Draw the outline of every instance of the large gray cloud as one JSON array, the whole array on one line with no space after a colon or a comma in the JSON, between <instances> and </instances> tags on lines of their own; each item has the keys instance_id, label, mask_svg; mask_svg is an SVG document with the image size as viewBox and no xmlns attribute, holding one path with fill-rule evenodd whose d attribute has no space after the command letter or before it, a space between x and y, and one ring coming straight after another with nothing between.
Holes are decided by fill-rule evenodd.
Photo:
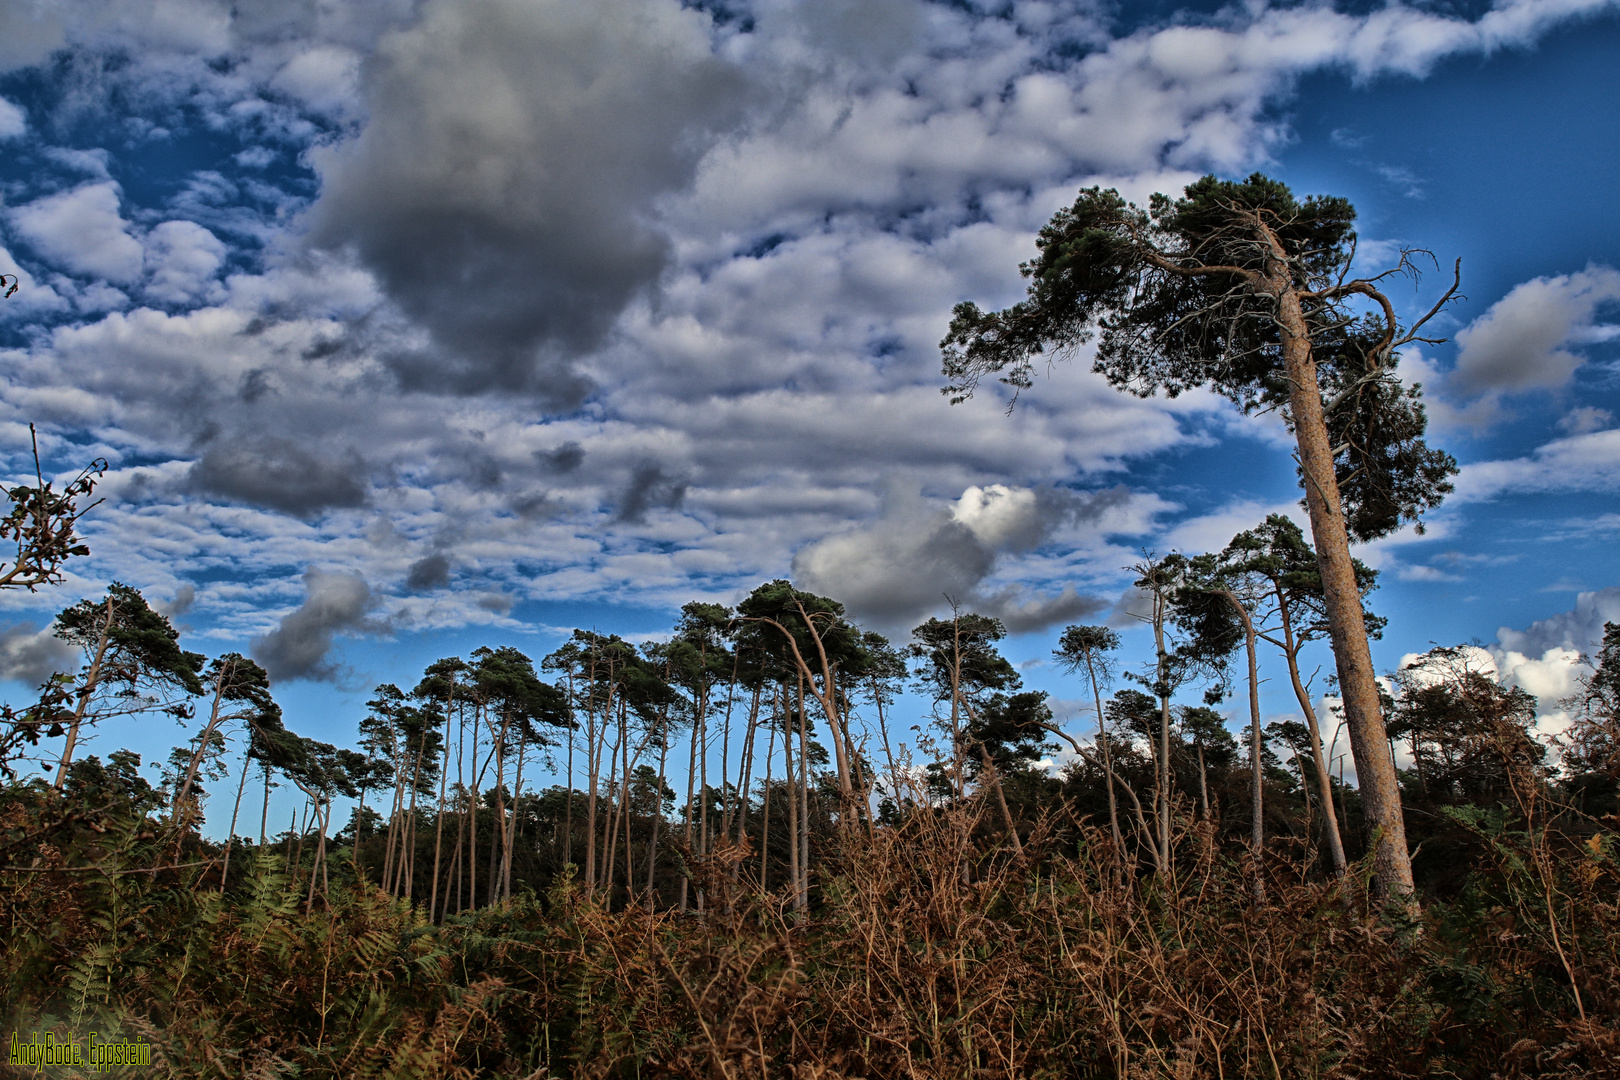
<instances>
[{"instance_id":1,"label":"large gray cloud","mask_svg":"<svg viewBox=\"0 0 1620 1080\"><path fill-rule=\"evenodd\" d=\"M189 483L197 490L304 517L332 508L361 506L366 500L365 466L352 451L336 458L325 456L290 440L272 435L238 441L222 441L210 446L190 470Z\"/></svg>"},{"instance_id":2,"label":"large gray cloud","mask_svg":"<svg viewBox=\"0 0 1620 1080\"><path fill-rule=\"evenodd\" d=\"M301 606L281 619L277 629L252 641L252 654L265 668L272 679L334 681L341 675L341 668L327 659L335 634L347 631L362 631L369 628L367 615L376 602L368 585L358 574L327 572L311 567L304 574L306 597Z\"/></svg>"},{"instance_id":3,"label":"large gray cloud","mask_svg":"<svg viewBox=\"0 0 1620 1080\"><path fill-rule=\"evenodd\" d=\"M77 649L54 636L49 627L41 628L31 622L21 622L0 630L0 679L19 681L32 687L40 685L57 672L70 672L77 669L80 657Z\"/></svg>"},{"instance_id":4,"label":"large gray cloud","mask_svg":"<svg viewBox=\"0 0 1620 1080\"><path fill-rule=\"evenodd\" d=\"M1086 494L1059 489L1019 489L998 485L969 488L959 500L947 507L921 497L914 488L892 478L877 521L824 539L799 550L792 563L797 584L841 600L855 617L888 629L905 629L928 613L952 601L1002 619L1013 632L1034 631L1102 609L1107 603L1066 586L1055 596L1036 595L1017 585L984 587L1003 556L1035 550L1062 527L1095 525L1107 511L1129 500L1129 490L1118 488Z\"/></svg>"},{"instance_id":5,"label":"large gray cloud","mask_svg":"<svg viewBox=\"0 0 1620 1080\"><path fill-rule=\"evenodd\" d=\"M1518 285L1483 315L1456 334L1461 348L1452 378L1459 389L1470 392L1552 389L1566 385L1585 359L1566 347L1597 336L1612 335L1612 329L1595 327L1592 320L1600 307L1620 301L1620 273L1608 266L1592 266L1578 273L1538 278Z\"/></svg>"},{"instance_id":6,"label":"large gray cloud","mask_svg":"<svg viewBox=\"0 0 1620 1080\"><path fill-rule=\"evenodd\" d=\"M383 40L363 79L370 120L356 142L316 155L325 189L312 217L314 242L331 247L352 246L402 307L431 331L439 348L396 355L392 363L405 384L453 392L517 389L560 404L578 401L588 386L566 363L599 342L625 305L661 275L670 257L670 241L649 219L655 198L688 183L715 127L737 111L741 81L734 68L714 56L708 17L667 0L612 0L584 5L555 0L491 0L477 4L430 0L416 25Z\"/></svg>"}]
</instances>

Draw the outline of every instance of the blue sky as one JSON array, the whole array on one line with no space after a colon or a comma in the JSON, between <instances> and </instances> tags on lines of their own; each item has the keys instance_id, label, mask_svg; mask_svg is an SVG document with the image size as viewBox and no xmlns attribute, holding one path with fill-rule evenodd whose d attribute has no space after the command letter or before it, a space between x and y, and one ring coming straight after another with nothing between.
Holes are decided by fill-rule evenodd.
<instances>
[{"instance_id":1,"label":"blue sky","mask_svg":"<svg viewBox=\"0 0 1620 1080\"><path fill-rule=\"evenodd\" d=\"M0 310L0 453L13 479L28 473L27 423L39 425L48 468L66 475L97 454L113 463L87 530L94 552L56 592L0 597L0 672L14 702L67 657L48 638L52 613L121 579L172 611L190 649L251 651L268 665L295 730L345 743L376 682L411 683L433 658L506 642L543 656L574 626L657 635L687 599L728 601L779 575L844 601L865 624L900 635L954 596L1017 630L1008 651L1077 723L1078 693L1042 664L1064 622L1123 620L1124 569L1145 550L1204 550L1298 500L1286 442L1275 420L1245 418L1211 396L1144 402L1114 394L1079 361L1042 378L1009 416L993 393L953 410L939 394L938 342L955 301L1012 302L1034 231L1080 187L1101 182L1138 199L1200 176L1264 170L1306 193L1346 194L1359 208L1362 267L1378 270L1404 245L1463 260L1464 293L1440 329L1456 341L1403 356L1402 371L1425 386L1433 440L1463 463L1457 490L1421 538L1407 531L1362 552L1383 574L1373 604L1391 623L1374 656L1386 670L1432 643L1481 642L1502 676L1541 696L1548 731L1604 618L1620 619L1617 538L1620 207L1611 193L1620 133L1620 9L1609 3L1204 6L822 0L680 6L671 0L399 0L362 6L266 0L244 15L222 0L8 3L0 16L0 270L22 279ZM1444 270L1392 290L1408 317L1444 290ZM106 731L96 750L126 741L157 757L180 733Z\"/></svg>"}]
</instances>

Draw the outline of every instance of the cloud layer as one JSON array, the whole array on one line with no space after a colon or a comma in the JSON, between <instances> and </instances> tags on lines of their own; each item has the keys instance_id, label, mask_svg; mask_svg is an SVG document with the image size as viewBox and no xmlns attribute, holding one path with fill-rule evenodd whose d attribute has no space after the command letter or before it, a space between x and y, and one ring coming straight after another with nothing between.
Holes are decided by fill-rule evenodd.
<instances>
[{"instance_id":1,"label":"cloud layer","mask_svg":"<svg viewBox=\"0 0 1620 1080\"><path fill-rule=\"evenodd\" d=\"M276 678L333 678L332 643L343 634L500 622L521 600L593 598L662 606L736 591L789 570L872 621L902 628L956 596L1026 631L1092 615L1122 588L1127 542L1167 541L1181 502L1120 481L1132 466L1239 434L1273 455L1267 429L1206 394L1144 400L1118 394L1076 362L1059 368L1008 417L994 392L954 410L940 397L937 344L957 300L1000 305L1018 297L1034 231L1084 183L1115 184L1137 199L1207 171L1252 168L1289 136L1277 107L1309 72L1421 76L1442 59L1512 47L1606 4L1508 2L1473 20L1395 5L1353 15L1319 5L1241 8L1122 30L1092 3L759 2L695 8L667 0L432 0L343 6L198 0L65 1L0 10L0 67L70 58L39 103L0 105L0 137L33 165L6 195L0 265L21 284L0 312L0 432L14 473L26 472L26 422L41 423L48 458L64 471L99 453L112 460L107 504L88 522L96 575L195 599L189 616L222 638L250 639ZM1468 331L1458 378L1475 392L1558 384L1614 294L1614 271L1598 267L1521 286ZM1610 454L1595 412L1566 441L1464 476L1458 492L1479 499L1537 481L1569 455ZM1242 497L1228 507L1195 506L1183 539L1251 525L1269 504ZM176 173L154 179L137 160L170 162Z\"/></svg>"}]
</instances>

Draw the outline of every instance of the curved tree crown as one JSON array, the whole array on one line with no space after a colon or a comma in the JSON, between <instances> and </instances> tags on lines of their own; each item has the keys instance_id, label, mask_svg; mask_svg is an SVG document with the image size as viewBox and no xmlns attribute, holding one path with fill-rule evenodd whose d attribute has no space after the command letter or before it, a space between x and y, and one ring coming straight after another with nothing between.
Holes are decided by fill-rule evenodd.
<instances>
[{"instance_id":1,"label":"curved tree crown","mask_svg":"<svg viewBox=\"0 0 1620 1080\"><path fill-rule=\"evenodd\" d=\"M55 621L55 636L88 652L95 652L104 630L108 641L100 678L103 682L121 684L133 690L137 686L158 685L185 695L200 696L205 692L199 675L206 660L201 654L184 651L179 645L179 634L165 616L150 607L138 590L114 581L103 600L85 600L60 612Z\"/></svg>"},{"instance_id":2,"label":"curved tree crown","mask_svg":"<svg viewBox=\"0 0 1620 1080\"><path fill-rule=\"evenodd\" d=\"M1348 531L1359 541L1385 535L1441 502L1458 467L1450 455L1427 446L1420 388L1395 379L1396 350L1420 338L1419 329L1456 294L1455 284L1428 315L1404 329L1374 278L1348 280L1355 254L1354 207L1339 196L1297 199L1285 185L1257 173L1242 182L1206 176L1188 186L1180 200L1155 194L1144 211L1111 189L1087 188L1039 232L1037 257L1020 268L1030 282L1027 299L1001 312L985 312L969 301L957 305L942 348L947 394L955 404L969 397L987 374L1020 391L1031 386L1036 357L1064 358L1096 338L1094 370L1118 388L1143 397L1209 387L1248 412L1278 409L1292 427L1278 298L1285 290L1298 297L1322 392ZM1408 253L1392 273L1417 275ZM1350 304L1359 300L1373 309L1357 313Z\"/></svg>"}]
</instances>

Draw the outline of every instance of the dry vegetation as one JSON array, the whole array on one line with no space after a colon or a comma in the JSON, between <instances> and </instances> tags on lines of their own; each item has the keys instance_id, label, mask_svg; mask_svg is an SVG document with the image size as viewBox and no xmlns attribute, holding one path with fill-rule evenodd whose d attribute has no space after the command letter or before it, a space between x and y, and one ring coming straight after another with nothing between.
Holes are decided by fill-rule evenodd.
<instances>
[{"instance_id":1,"label":"dry vegetation","mask_svg":"<svg viewBox=\"0 0 1620 1080\"><path fill-rule=\"evenodd\" d=\"M1255 902L1253 860L1194 812L1180 817L1173 873L1153 876L1112 847L1106 831L1049 814L1032 824L1017 855L997 835L995 810L983 796L822 842L809 912L794 914L788 890L758 892L747 849L724 845L686 865L708 900L706 913L609 908L568 880L433 925L408 903L339 874L308 903L305 885L273 845L221 893L219 852L115 801L96 811L47 789L12 787L4 807L0 921L10 1025L125 1031L147 1039L163 1076L626 1076L785 1077L1620 1076L1620 872L1614 835L1545 802L1548 790L1524 773L1519 809L1454 811L1451 818L1478 841L1473 869L1449 897L1410 911L1371 908L1365 860L1344 883L1323 882L1276 852L1265 857L1266 902Z\"/></svg>"}]
</instances>

